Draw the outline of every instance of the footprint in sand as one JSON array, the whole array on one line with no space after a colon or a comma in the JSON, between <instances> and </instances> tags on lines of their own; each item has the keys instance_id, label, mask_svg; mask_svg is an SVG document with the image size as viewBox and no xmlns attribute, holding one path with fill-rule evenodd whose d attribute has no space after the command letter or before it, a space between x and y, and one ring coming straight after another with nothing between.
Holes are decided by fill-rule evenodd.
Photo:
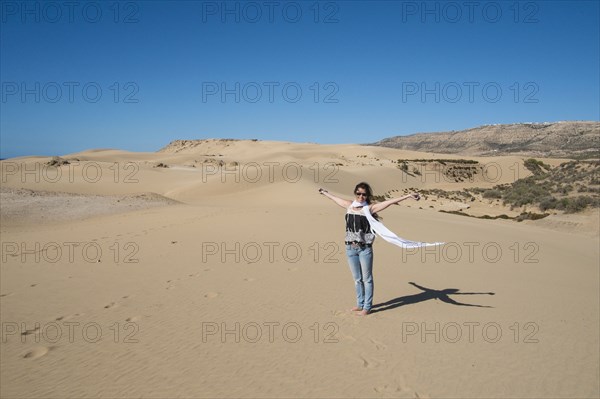
<instances>
[{"instance_id":1,"label":"footprint in sand","mask_svg":"<svg viewBox=\"0 0 600 399\"><path fill-rule=\"evenodd\" d=\"M346 315L348 313L338 310L332 310L331 313L334 316L338 317L342 317Z\"/></svg>"},{"instance_id":2,"label":"footprint in sand","mask_svg":"<svg viewBox=\"0 0 600 399\"><path fill-rule=\"evenodd\" d=\"M296 267L291 267L293 268L288 268L288 271L296 271L299 269Z\"/></svg>"},{"instance_id":3,"label":"footprint in sand","mask_svg":"<svg viewBox=\"0 0 600 399\"><path fill-rule=\"evenodd\" d=\"M106 309L112 308L117 306L118 305L114 302L112 302L104 306L105 310Z\"/></svg>"},{"instance_id":4,"label":"footprint in sand","mask_svg":"<svg viewBox=\"0 0 600 399\"><path fill-rule=\"evenodd\" d=\"M384 360L380 360L371 358L367 358L360 356L359 357L362 362L363 367L368 368L374 368L378 367L382 364L381 363L385 362Z\"/></svg>"},{"instance_id":5,"label":"footprint in sand","mask_svg":"<svg viewBox=\"0 0 600 399\"><path fill-rule=\"evenodd\" d=\"M55 319L55 321L68 320L73 318L85 314L83 313L78 313L74 314L65 316L60 316Z\"/></svg>"},{"instance_id":6,"label":"footprint in sand","mask_svg":"<svg viewBox=\"0 0 600 399\"><path fill-rule=\"evenodd\" d=\"M14 293L10 292L5 294L0 294L0 297L7 297L13 295L13 294Z\"/></svg>"},{"instance_id":7,"label":"footprint in sand","mask_svg":"<svg viewBox=\"0 0 600 399\"><path fill-rule=\"evenodd\" d=\"M369 339L371 343L373 343L375 346L377 350L386 350L387 348L388 347L384 344L378 341L373 339Z\"/></svg>"},{"instance_id":8,"label":"footprint in sand","mask_svg":"<svg viewBox=\"0 0 600 399\"><path fill-rule=\"evenodd\" d=\"M211 299L216 297L220 294L216 292L210 292L204 295L205 298L209 298Z\"/></svg>"},{"instance_id":9,"label":"footprint in sand","mask_svg":"<svg viewBox=\"0 0 600 399\"><path fill-rule=\"evenodd\" d=\"M36 284L31 284L30 287L34 287L38 285Z\"/></svg>"},{"instance_id":10,"label":"footprint in sand","mask_svg":"<svg viewBox=\"0 0 600 399\"><path fill-rule=\"evenodd\" d=\"M386 397L390 397L402 399L415 399L413 398L422 399L427 399L430 397L427 395L421 394L409 388L404 388L399 386L389 385L385 385L373 388L378 394L382 394Z\"/></svg>"},{"instance_id":11,"label":"footprint in sand","mask_svg":"<svg viewBox=\"0 0 600 399\"><path fill-rule=\"evenodd\" d=\"M341 334L340 337L342 340L352 342L356 342L356 338L350 335L345 334Z\"/></svg>"},{"instance_id":12,"label":"footprint in sand","mask_svg":"<svg viewBox=\"0 0 600 399\"><path fill-rule=\"evenodd\" d=\"M336 318L341 319L343 319L352 323L355 324L360 321L360 318L352 314L353 312L349 311L337 310L333 311L331 311L331 315Z\"/></svg>"},{"instance_id":13,"label":"footprint in sand","mask_svg":"<svg viewBox=\"0 0 600 399\"><path fill-rule=\"evenodd\" d=\"M51 349L51 348L43 346L39 346L41 347L36 347L29 351L25 353L22 357L28 359L36 359L41 357L47 354Z\"/></svg>"},{"instance_id":14,"label":"footprint in sand","mask_svg":"<svg viewBox=\"0 0 600 399\"><path fill-rule=\"evenodd\" d=\"M139 315L135 315L137 316L132 316L127 318L125 321L128 322L136 322L138 321L143 317Z\"/></svg>"},{"instance_id":15,"label":"footprint in sand","mask_svg":"<svg viewBox=\"0 0 600 399\"><path fill-rule=\"evenodd\" d=\"M373 388L375 392L382 394L399 394L399 392L403 391L401 387L394 386L384 385L383 386L375 387Z\"/></svg>"},{"instance_id":16,"label":"footprint in sand","mask_svg":"<svg viewBox=\"0 0 600 399\"><path fill-rule=\"evenodd\" d=\"M255 279L250 277L249 278L245 278L244 281L248 282L252 282L256 280Z\"/></svg>"},{"instance_id":17,"label":"footprint in sand","mask_svg":"<svg viewBox=\"0 0 600 399\"><path fill-rule=\"evenodd\" d=\"M25 330L25 331L20 334L24 336L35 334L40 332L40 327L37 327L33 329Z\"/></svg>"}]
</instances>

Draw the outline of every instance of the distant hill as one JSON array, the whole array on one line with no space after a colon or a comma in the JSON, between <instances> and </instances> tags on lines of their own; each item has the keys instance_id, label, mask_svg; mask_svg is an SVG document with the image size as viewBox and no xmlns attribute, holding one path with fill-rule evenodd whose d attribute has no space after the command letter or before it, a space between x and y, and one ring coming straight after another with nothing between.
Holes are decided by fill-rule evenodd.
<instances>
[{"instance_id":1,"label":"distant hill","mask_svg":"<svg viewBox=\"0 0 600 399\"><path fill-rule=\"evenodd\" d=\"M404 136L397 136L384 139L374 143L366 144L416 151L480 156L493 155L522 155L544 157L560 157L582 159L600 157L600 122L592 121L565 121L550 123L526 123L486 125L465 130L444 132L420 133Z\"/></svg>"}]
</instances>

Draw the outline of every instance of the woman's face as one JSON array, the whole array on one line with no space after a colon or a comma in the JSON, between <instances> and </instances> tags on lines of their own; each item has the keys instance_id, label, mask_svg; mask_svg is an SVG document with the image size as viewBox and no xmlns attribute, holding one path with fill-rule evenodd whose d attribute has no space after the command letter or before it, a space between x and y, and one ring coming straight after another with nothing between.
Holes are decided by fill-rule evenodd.
<instances>
[{"instance_id":1,"label":"woman's face","mask_svg":"<svg viewBox=\"0 0 600 399\"><path fill-rule=\"evenodd\" d=\"M357 201L362 202L366 200L367 198L367 191L363 188L358 188L355 192L356 197Z\"/></svg>"}]
</instances>

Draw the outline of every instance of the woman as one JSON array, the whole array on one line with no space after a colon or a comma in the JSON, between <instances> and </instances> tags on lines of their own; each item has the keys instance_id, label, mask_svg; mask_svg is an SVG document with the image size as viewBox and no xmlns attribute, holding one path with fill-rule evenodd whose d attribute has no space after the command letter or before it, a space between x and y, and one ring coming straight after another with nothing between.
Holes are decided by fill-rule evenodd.
<instances>
[{"instance_id":1,"label":"woman","mask_svg":"<svg viewBox=\"0 0 600 399\"><path fill-rule=\"evenodd\" d=\"M336 197L320 187L319 192L346 209L346 238L345 242L348 261L355 283L357 299L357 306L350 310L363 317L369 314L372 306L374 287L372 272L373 258L372 245L376 235L372 230L364 208L368 205L373 218L377 220L377 212L381 211L392 205L408 199L420 200L420 196L416 193L372 204L372 190L369 184L361 181L354 189L356 200L352 201Z\"/></svg>"}]
</instances>

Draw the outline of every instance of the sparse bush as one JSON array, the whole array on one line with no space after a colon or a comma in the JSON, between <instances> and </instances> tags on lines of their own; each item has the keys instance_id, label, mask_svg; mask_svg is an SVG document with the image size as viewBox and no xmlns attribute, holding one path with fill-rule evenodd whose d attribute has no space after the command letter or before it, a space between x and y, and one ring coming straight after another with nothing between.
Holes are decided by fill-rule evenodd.
<instances>
[{"instance_id":1,"label":"sparse bush","mask_svg":"<svg viewBox=\"0 0 600 399\"><path fill-rule=\"evenodd\" d=\"M483 192L483 198L494 199L498 199L502 198L502 194L499 190L495 189L490 189Z\"/></svg>"},{"instance_id":2,"label":"sparse bush","mask_svg":"<svg viewBox=\"0 0 600 399\"><path fill-rule=\"evenodd\" d=\"M56 166L67 165L71 163L69 161L58 156L53 156L51 160L46 163L46 165L51 166Z\"/></svg>"},{"instance_id":3,"label":"sparse bush","mask_svg":"<svg viewBox=\"0 0 600 399\"><path fill-rule=\"evenodd\" d=\"M518 222L520 222L524 220L538 220L546 217L550 215L547 213L541 214L529 212L524 212L522 213L513 219L517 221Z\"/></svg>"},{"instance_id":4,"label":"sparse bush","mask_svg":"<svg viewBox=\"0 0 600 399\"><path fill-rule=\"evenodd\" d=\"M524 161L524 166L528 169L535 175L540 175L545 173L545 171L550 171L551 167L543 162L532 158L531 158Z\"/></svg>"},{"instance_id":5,"label":"sparse bush","mask_svg":"<svg viewBox=\"0 0 600 399\"><path fill-rule=\"evenodd\" d=\"M557 199L551 196L549 196L542 199L539 204L539 208L543 211L545 211L549 209L553 209L556 207Z\"/></svg>"},{"instance_id":6,"label":"sparse bush","mask_svg":"<svg viewBox=\"0 0 600 399\"><path fill-rule=\"evenodd\" d=\"M598 200L588 196L580 196L575 198L570 198L566 205L565 210L566 213L573 213L581 211L588 207L590 205L594 206L598 206Z\"/></svg>"},{"instance_id":7,"label":"sparse bush","mask_svg":"<svg viewBox=\"0 0 600 399\"><path fill-rule=\"evenodd\" d=\"M529 204L538 205L542 211L550 209L562 210L568 213L578 212L590 206L599 207L600 203L600 188L596 187L599 182L598 175L600 171L600 161L572 161L566 162L555 168L551 168L542 162L532 159L526 163L533 168L547 169L547 173L543 171L541 173L517 180L511 184L496 185L492 189L480 188L468 188L463 192L434 189L421 191L429 193L438 197L461 201L463 197L474 199L472 195L482 194L483 198L497 200L502 199L504 205L510 205L511 209ZM575 190L581 193L589 192L594 194L591 196L568 196Z\"/></svg>"}]
</instances>

